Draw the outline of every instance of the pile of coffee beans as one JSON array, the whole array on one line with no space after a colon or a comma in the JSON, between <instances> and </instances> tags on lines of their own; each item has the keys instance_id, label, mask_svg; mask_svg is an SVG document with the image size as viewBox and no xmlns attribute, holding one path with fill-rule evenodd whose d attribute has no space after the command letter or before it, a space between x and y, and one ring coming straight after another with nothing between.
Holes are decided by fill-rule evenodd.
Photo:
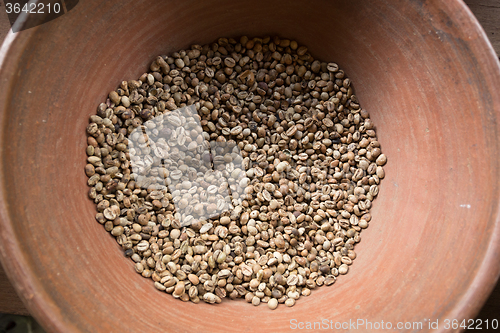
<instances>
[{"instance_id":1,"label":"pile of coffee beans","mask_svg":"<svg viewBox=\"0 0 500 333\"><path fill-rule=\"evenodd\" d=\"M305 47L293 40L277 37L243 38L220 38L216 42L157 57L138 80L123 81L96 110L87 128L88 139L86 173L90 187L89 196L97 205L96 219L112 234L134 262L137 273L153 280L156 288L184 301L219 303L225 298L243 298L254 305L266 303L271 310L282 304L292 307L301 296L308 296L313 289L334 284L338 276L347 273L356 256L353 246L360 241L360 231L369 226L371 203L377 195L387 159L382 153L370 115L360 106L349 79L336 63L314 59Z\"/></svg>"}]
</instances>

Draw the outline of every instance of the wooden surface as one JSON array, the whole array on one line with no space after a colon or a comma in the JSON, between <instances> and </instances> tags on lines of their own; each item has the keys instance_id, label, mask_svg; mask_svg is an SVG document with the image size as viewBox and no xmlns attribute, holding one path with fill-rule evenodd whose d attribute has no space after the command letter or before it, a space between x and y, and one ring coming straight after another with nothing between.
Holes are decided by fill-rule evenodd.
<instances>
[{"instance_id":1,"label":"wooden surface","mask_svg":"<svg viewBox=\"0 0 500 333\"><path fill-rule=\"evenodd\" d=\"M15 292L11 284L7 278L0 264L0 313L5 313L26 315L29 314L20 299Z\"/></svg>"},{"instance_id":2,"label":"wooden surface","mask_svg":"<svg viewBox=\"0 0 500 333\"><path fill-rule=\"evenodd\" d=\"M4 0L0 1L0 40L2 43L5 36L10 29L10 24L7 15L5 11Z\"/></svg>"},{"instance_id":3,"label":"wooden surface","mask_svg":"<svg viewBox=\"0 0 500 333\"><path fill-rule=\"evenodd\" d=\"M496 52L500 55L500 0L468 0L465 1L481 23ZM18 314L29 314L13 289L0 265L0 312ZM495 289L477 317L484 320L487 319L491 320L496 319L500 320L500 283L497 283ZM0 40L2 42L10 27L4 8L3 2L0 2Z\"/></svg>"},{"instance_id":4,"label":"wooden surface","mask_svg":"<svg viewBox=\"0 0 500 333\"><path fill-rule=\"evenodd\" d=\"M497 54L500 55L500 0L465 0L466 3L474 14L478 20L481 24L494 48Z\"/></svg>"}]
</instances>

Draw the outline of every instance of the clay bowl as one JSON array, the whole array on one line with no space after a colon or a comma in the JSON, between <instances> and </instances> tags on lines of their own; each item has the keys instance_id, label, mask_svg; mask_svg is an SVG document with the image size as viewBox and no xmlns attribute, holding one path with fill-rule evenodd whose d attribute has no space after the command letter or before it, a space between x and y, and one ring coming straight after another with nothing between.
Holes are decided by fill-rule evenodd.
<instances>
[{"instance_id":1,"label":"clay bowl","mask_svg":"<svg viewBox=\"0 0 500 333\"><path fill-rule=\"evenodd\" d=\"M1 261L14 286L32 314L51 332L278 332L290 330L293 318L299 322L327 320L342 323L359 319L376 322L440 320L439 331L444 331L444 319L474 318L495 283L500 269L499 179L500 77L499 63L480 26L462 1L293 1L148 1L88 1L82 1L67 14L46 24L9 36L1 50L0 96L1 106L0 167ZM249 35L280 34L308 45L312 54L321 59L338 62L353 81L362 106L371 112L384 152L389 159L378 199L374 202L370 227L362 233L363 240L356 248L358 255L347 276L341 277L333 287L319 289L292 308L281 307L272 313L266 306L252 307L245 303L226 301L217 306L183 303L155 290L152 283L135 273L131 261L125 257L113 238L94 220L94 205L88 198L84 171L87 117L123 79L139 78L155 55L169 53L194 43L212 42L215 37ZM360 332L371 331L360 325Z\"/></svg>"}]
</instances>

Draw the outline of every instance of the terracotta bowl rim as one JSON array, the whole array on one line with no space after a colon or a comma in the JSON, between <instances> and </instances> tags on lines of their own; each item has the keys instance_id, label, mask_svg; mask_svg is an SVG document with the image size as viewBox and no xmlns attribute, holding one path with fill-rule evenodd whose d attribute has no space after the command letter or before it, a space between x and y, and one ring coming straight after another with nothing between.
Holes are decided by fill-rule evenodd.
<instances>
[{"instance_id":1,"label":"terracotta bowl rim","mask_svg":"<svg viewBox=\"0 0 500 333\"><path fill-rule=\"evenodd\" d=\"M26 263L25 256L21 251L20 240L16 239L6 199L8 194L7 189L1 188L0 193L0 261L9 279L26 307L32 315L46 327L62 332L72 331L65 323L57 306L45 292L30 268ZM500 275L500 262L496 255L500 254L500 203L494 209L495 223L486 252L472 282L459 302L451 306L449 316L467 315L469 319L476 315L493 289ZM463 15L459 25L464 29L471 29L479 36L478 40L467 42L473 45L472 52L479 57L477 66L482 69L486 81L496 83L500 86L500 62L486 34L478 21L465 3L460 0L450 0L437 3L450 18L455 21L459 13ZM15 65L18 61L11 58L22 53L38 28L38 26L22 32L24 36L20 43L15 44L20 40L19 35L10 30L0 49L0 122L0 156L2 152L2 147L6 144L3 131L10 94L9 79L14 74L12 68L7 68L9 64ZM500 115L500 94L492 95L492 103L495 114ZM4 183L6 176L2 163L0 163L0 182ZM21 24L25 23L27 16L23 14L19 17ZM493 191L500 191L496 186ZM500 155L496 159L500 163ZM445 331L442 327L438 331Z\"/></svg>"}]
</instances>

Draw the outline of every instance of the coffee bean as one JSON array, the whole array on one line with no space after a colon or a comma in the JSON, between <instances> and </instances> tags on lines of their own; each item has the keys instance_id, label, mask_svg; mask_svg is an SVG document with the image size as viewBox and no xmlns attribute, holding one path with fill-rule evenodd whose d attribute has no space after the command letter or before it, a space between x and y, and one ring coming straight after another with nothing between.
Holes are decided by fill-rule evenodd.
<instances>
[{"instance_id":1,"label":"coffee bean","mask_svg":"<svg viewBox=\"0 0 500 333\"><path fill-rule=\"evenodd\" d=\"M268 306L271 310L275 310L278 306L278 300L275 298L271 298L268 302Z\"/></svg>"}]
</instances>

